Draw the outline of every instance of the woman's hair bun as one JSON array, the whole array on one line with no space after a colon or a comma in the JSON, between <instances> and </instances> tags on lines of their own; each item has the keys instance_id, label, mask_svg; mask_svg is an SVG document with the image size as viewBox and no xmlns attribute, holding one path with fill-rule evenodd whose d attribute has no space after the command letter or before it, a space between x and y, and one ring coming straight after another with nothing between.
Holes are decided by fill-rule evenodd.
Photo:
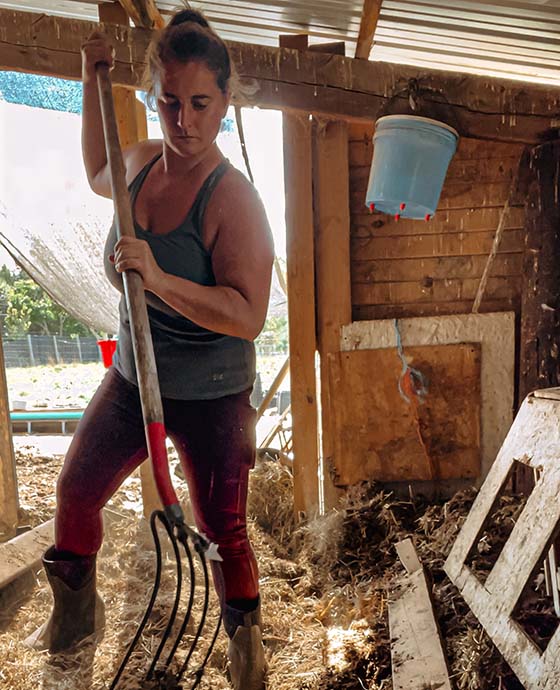
<instances>
[{"instance_id":1,"label":"woman's hair bun","mask_svg":"<svg viewBox=\"0 0 560 690\"><path fill-rule=\"evenodd\" d=\"M205 28L210 28L209 22L206 19L200 12L192 9L184 9L175 14L169 24L169 26L176 26L188 22L197 24Z\"/></svg>"}]
</instances>

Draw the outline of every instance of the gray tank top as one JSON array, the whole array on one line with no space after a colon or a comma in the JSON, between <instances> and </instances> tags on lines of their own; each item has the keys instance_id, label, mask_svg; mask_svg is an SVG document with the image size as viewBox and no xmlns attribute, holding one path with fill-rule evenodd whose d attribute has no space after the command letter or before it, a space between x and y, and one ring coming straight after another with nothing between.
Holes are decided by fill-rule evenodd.
<instances>
[{"instance_id":1,"label":"gray tank top","mask_svg":"<svg viewBox=\"0 0 560 690\"><path fill-rule=\"evenodd\" d=\"M167 398L186 400L213 399L240 392L252 386L255 378L255 348L251 341L210 331L185 318L150 292L146 292L146 297L161 395ZM145 230L135 221L136 236L148 242L158 264L165 272L208 286L216 285L210 255L202 241L202 231L205 212L213 192L230 165L228 161L222 161L204 182L186 218L177 228L166 234L155 234ZM136 378L129 319L124 296L119 303L120 324L114 366L127 380L136 383ZM116 242L116 226L114 220L105 245L105 271L111 283L122 292L122 278L108 258ZM143 168L129 186L132 208L143 183L151 168L162 155L159 154Z\"/></svg>"}]
</instances>

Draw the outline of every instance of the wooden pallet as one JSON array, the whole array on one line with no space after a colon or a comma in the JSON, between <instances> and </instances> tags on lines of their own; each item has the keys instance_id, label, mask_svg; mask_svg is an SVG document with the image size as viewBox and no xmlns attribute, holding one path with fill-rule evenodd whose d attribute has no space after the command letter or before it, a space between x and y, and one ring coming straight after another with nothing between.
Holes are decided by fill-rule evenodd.
<instances>
[{"instance_id":1,"label":"wooden pallet","mask_svg":"<svg viewBox=\"0 0 560 690\"><path fill-rule=\"evenodd\" d=\"M560 519L560 389L548 389L532 394L526 398L485 481L445 564L445 570L518 678L527 690L556 690L560 685L560 626L556 631L543 653L512 616L525 587L548 552ZM516 460L535 470L538 480L497 561L483 584L466 564L468 556L482 534L493 507L508 479Z\"/></svg>"}]
</instances>

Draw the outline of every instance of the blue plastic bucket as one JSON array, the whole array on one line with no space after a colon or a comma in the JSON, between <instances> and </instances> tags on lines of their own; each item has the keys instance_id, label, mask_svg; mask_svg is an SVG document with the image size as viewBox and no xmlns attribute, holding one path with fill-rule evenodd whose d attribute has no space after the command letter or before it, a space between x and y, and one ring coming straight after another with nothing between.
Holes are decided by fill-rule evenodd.
<instances>
[{"instance_id":1,"label":"blue plastic bucket","mask_svg":"<svg viewBox=\"0 0 560 690\"><path fill-rule=\"evenodd\" d=\"M392 115L379 118L373 139L374 152L367 193L366 204L369 209L373 203L375 210L405 218L422 219L430 217L435 213L449 164L457 148L458 134L452 127L438 121L422 117L406 115Z\"/></svg>"}]
</instances>

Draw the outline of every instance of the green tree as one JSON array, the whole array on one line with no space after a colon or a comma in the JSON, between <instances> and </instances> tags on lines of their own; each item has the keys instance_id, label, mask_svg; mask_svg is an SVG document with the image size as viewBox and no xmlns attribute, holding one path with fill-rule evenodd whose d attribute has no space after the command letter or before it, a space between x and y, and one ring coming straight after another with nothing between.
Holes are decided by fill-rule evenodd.
<instances>
[{"instance_id":1,"label":"green tree","mask_svg":"<svg viewBox=\"0 0 560 690\"><path fill-rule=\"evenodd\" d=\"M65 336L82 335L91 335L89 328L71 316L61 307L36 283L22 271L12 273L4 265L0 270L0 308L4 318L4 334L13 337L18 337L29 334L56 335Z\"/></svg>"},{"instance_id":2,"label":"green tree","mask_svg":"<svg viewBox=\"0 0 560 690\"><path fill-rule=\"evenodd\" d=\"M281 315L269 315L266 321L262 332L259 337L257 342L262 346L267 346L275 351L288 352L288 322L287 315Z\"/></svg>"}]
</instances>

